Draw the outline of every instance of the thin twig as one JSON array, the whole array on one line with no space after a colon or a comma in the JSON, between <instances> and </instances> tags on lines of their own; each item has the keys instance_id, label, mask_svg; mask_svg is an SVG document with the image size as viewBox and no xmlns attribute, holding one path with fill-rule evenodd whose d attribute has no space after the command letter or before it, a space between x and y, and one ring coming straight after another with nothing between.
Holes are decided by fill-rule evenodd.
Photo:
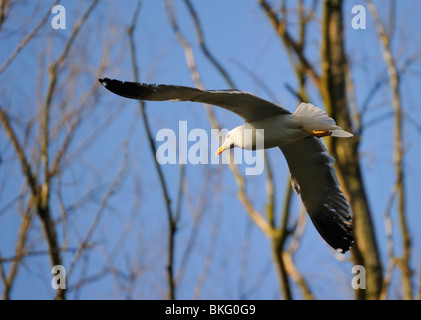
<instances>
[{"instance_id":1,"label":"thin twig","mask_svg":"<svg viewBox=\"0 0 421 320\"><path fill-rule=\"evenodd\" d=\"M200 22L196 12L190 0L184 0L187 7L194 22L197 36L199 45L201 47L202 51L207 58L214 66L223 77L231 88L235 88L235 85L232 79L227 72L217 60L210 52L204 40L204 34L200 24Z\"/></svg>"},{"instance_id":2,"label":"thin twig","mask_svg":"<svg viewBox=\"0 0 421 320\"><path fill-rule=\"evenodd\" d=\"M209 182L211 176L211 172L212 171L208 170L203 182L204 187L198 198L199 198L200 202L197 209L195 210L193 224L191 231L186 244L185 249L182 255L176 277L177 283L181 283L180 282L184 274L195 243L198 235L200 224L203 219L203 213L205 209L208 204L209 197L207 197Z\"/></svg>"},{"instance_id":3,"label":"thin twig","mask_svg":"<svg viewBox=\"0 0 421 320\"><path fill-rule=\"evenodd\" d=\"M264 0L259 0L260 5L268 17L273 26L283 40L285 47L294 52L298 59L304 72L311 78L318 89L320 90L321 86L320 77L314 69L311 64L305 56L303 51L299 44L294 40L286 28L286 21L278 19L275 13L272 9L270 5Z\"/></svg>"},{"instance_id":4,"label":"thin twig","mask_svg":"<svg viewBox=\"0 0 421 320\"><path fill-rule=\"evenodd\" d=\"M92 222L88 231L85 236L83 241L81 242L75 255L67 271L67 279L69 279L71 274L72 274L75 266L78 262L84 251L86 249L90 247L90 241L92 236L94 232L98 226L100 219L105 211L107 204L111 197L116 191L117 188L126 169L127 155L127 149L124 154L123 160L119 171L103 197L100 204L97 212Z\"/></svg>"},{"instance_id":5,"label":"thin twig","mask_svg":"<svg viewBox=\"0 0 421 320\"><path fill-rule=\"evenodd\" d=\"M169 288L168 297L171 300L176 299L175 289L176 289L174 270L175 235L177 228L177 223L171 207L171 201L169 196L168 189L163 173L160 166L155 157L156 151L155 141L152 135L147 114L145 108L145 102L139 99L139 105L142 117L143 125L144 125L152 155L154 155L153 160L158 175L160 184L163 195L166 208L169 229L168 236L169 237L168 244L168 258L166 271L167 275L167 280ZM134 37L134 32L138 15L140 8L140 0L137 4L130 27L126 30L129 37L132 66L135 81L139 82L138 64L136 58L136 49Z\"/></svg>"},{"instance_id":6,"label":"thin twig","mask_svg":"<svg viewBox=\"0 0 421 320\"><path fill-rule=\"evenodd\" d=\"M268 235L272 235L273 231L272 229L265 219L261 216L259 212L254 209L245 192L245 181L234 162L230 161L229 166L234 175L235 180L239 189L238 193L238 197L249 215L260 229ZM204 86L200 79L196 66L193 52L189 43L181 32L175 19L171 1L167 1L167 6L171 25L185 51L187 63L191 72L193 80L198 88L204 89ZM212 109L209 105L206 105L206 110L212 127L216 128L220 128Z\"/></svg>"},{"instance_id":7,"label":"thin twig","mask_svg":"<svg viewBox=\"0 0 421 320\"><path fill-rule=\"evenodd\" d=\"M367 0L368 7L375 21L375 26L383 48L383 58L387 67L389 84L392 95L392 104L395 114L395 136L396 182L396 189L398 193L398 207L399 219L403 241L403 255L398 261L398 265L401 270L404 287L404 299L412 299L413 294L412 285L412 271L410 266L411 248L411 238L407 222L406 211L406 199L404 167L403 132L403 112L402 101L400 91L400 81L398 72L391 48L391 34L387 33L375 6L371 0Z\"/></svg>"},{"instance_id":8,"label":"thin twig","mask_svg":"<svg viewBox=\"0 0 421 320\"><path fill-rule=\"evenodd\" d=\"M0 68L0 76L16 57L19 53L29 42L36 34L41 27L43 26L50 16L52 11L48 10L45 15L37 26L21 41L13 52L10 56L3 64ZM53 5L59 4L59 0L57 0ZM2 8L6 1L2 0Z\"/></svg>"}]
</instances>

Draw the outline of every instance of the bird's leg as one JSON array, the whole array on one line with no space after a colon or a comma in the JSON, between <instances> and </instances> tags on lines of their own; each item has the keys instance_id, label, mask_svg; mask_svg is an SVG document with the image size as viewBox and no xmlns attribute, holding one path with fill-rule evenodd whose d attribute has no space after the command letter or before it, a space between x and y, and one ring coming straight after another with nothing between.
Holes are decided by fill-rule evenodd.
<instances>
[{"instance_id":1,"label":"bird's leg","mask_svg":"<svg viewBox=\"0 0 421 320\"><path fill-rule=\"evenodd\" d=\"M332 134L333 133L329 131L317 130L312 130L302 127L302 129L310 134L319 138L327 136L331 136Z\"/></svg>"},{"instance_id":2,"label":"bird's leg","mask_svg":"<svg viewBox=\"0 0 421 320\"><path fill-rule=\"evenodd\" d=\"M327 136L331 136L332 134L332 132L328 131L322 131L312 130L312 134L317 137L319 138Z\"/></svg>"}]
</instances>

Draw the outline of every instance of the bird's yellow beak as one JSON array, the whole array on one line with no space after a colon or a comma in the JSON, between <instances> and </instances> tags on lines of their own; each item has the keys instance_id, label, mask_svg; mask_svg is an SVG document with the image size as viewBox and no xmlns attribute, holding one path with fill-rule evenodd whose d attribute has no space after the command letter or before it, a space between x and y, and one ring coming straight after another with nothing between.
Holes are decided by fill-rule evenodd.
<instances>
[{"instance_id":1,"label":"bird's yellow beak","mask_svg":"<svg viewBox=\"0 0 421 320\"><path fill-rule=\"evenodd\" d=\"M219 148L218 149L215 154L215 156L216 156L220 155L223 151L224 150L224 146L222 146Z\"/></svg>"},{"instance_id":2,"label":"bird's yellow beak","mask_svg":"<svg viewBox=\"0 0 421 320\"><path fill-rule=\"evenodd\" d=\"M219 147L215 154L215 156L217 156L221 154L227 147L230 143L230 141L228 138L223 144L221 147Z\"/></svg>"}]
</instances>

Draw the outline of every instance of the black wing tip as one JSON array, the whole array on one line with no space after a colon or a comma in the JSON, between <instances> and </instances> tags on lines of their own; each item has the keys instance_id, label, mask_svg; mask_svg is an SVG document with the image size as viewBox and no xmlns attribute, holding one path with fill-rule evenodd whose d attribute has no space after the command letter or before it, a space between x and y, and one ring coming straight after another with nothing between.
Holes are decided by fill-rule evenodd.
<instances>
[{"instance_id":1,"label":"black wing tip","mask_svg":"<svg viewBox=\"0 0 421 320\"><path fill-rule=\"evenodd\" d=\"M331 247L335 249L338 252L344 254L348 252L351 248L354 242L353 230L351 226L350 225L346 227L350 228L349 229L345 231L342 235L334 237L326 237L325 239Z\"/></svg>"},{"instance_id":2,"label":"black wing tip","mask_svg":"<svg viewBox=\"0 0 421 320\"><path fill-rule=\"evenodd\" d=\"M104 87L113 92L118 94L117 90L120 90L123 86L124 83L121 81L115 79L105 78L101 78L97 80L104 86Z\"/></svg>"},{"instance_id":3,"label":"black wing tip","mask_svg":"<svg viewBox=\"0 0 421 320\"><path fill-rule=\"evenodd\" d=\"M345 217L342 215L336 215L331 212L319 212L315 215L313 211L308 212L312 221L318 232L328 245L334 249L338 252L344 254L350 250L354 242L354 235L353 230L352 219L351 215Z\"/></svg>"},{"instance_id":4,"label":"black wing tip","mask_svg":"<svg viewBox=\"0 0 421 320\"><path fill-rule=\"evenodd\" d=\"M336 224L336 226L331 225L327 228L323 228L323 230L319 229L319 232L327 243L334 249L338 252L344 254L348 252L351 248L354 242L354 237L352 225L351 221L342 221Z\"/></svg>"},{"instance_id":5,"label":"black wing tip","mask_svg":"<svg viewBox=\"0 0 421 320\"><path fill-rule=\"evenodd\" d=\"M106 78L100 78L99 81L105 88L114 93L118 95L125 96L127 96L125 87L123 82L118 80Z\"/></svg>"},{"instance_id":6,"label":"black wing tip","mask_svg":"<svg viewBox=\"0 0 421 320\"><path fill-rule=\"evenodd\" d=\"M348 239L343 239L342 243L343 242L345 242L341 245L337 246L332 246L336 251L342 254L344 254L348 252L351 248L354 243L354 239L353 236L350 236L346 238Z\"/></svg>"},{"instance_id":7,"label":"black wing tip","mask_svg":"<svg viewBox=\"0 0 421 320\"><path fill-rule=\"evenodd\" d=\"M107 87L112 80L108 78L101 78L97 80L105 87Z\"/></svg>"},{"instance_id":8,"label":"black wing tip","mask_svg":"<svg viewBox=\"0 0 421 320\"><path fill-rule=\"evenodd\" d=\"M144 95L146 96L148 90L151 85L142 84L134 82L124 82L119 80L107 78L101 78L97 80L107 89L112 92L116 94L127 98L136 99L141 99L145 98Z\"/></svg>"}]
</instances>

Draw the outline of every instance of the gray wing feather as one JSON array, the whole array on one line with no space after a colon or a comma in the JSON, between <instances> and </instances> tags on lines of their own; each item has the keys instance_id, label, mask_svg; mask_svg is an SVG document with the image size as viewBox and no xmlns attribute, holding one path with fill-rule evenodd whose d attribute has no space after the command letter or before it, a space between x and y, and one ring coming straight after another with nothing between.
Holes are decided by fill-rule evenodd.
<instances>
[{"instance_id":1,"label":"gray wing feather","mask_svg":"<svg viewBox=\"0 0 421 320\"><path fill-rule=\"evenodd\" d=\"M333 167L334 160L328 153L325 147L320 140L314 137L308 137L280 147L287 161L291 174L292 181L298 185L294 189L300 193L304 205L313 223L320 234L330 246L343 253L348 251L353 241L352 214L349 203L342 192Z\"/></svg>"},{"instance_id":2,"label":"gray wing feather","mask_svg":"<svg viewBox=\"0 0 421 320\"><path fill-rule=\"evenodd\" d=\"M278 105L249 93L236 90L202 90L185 86L163 85L143 84L132 82L125 82L106 78L99 79L100 83L113 93L129 98L134 99L156 101L174 100L200 102L209 104L221 107L235 113L241 117L247 122L255 121L280 114L291 114L288 110L284 109Z\"/></svg>"}]
</instances>

